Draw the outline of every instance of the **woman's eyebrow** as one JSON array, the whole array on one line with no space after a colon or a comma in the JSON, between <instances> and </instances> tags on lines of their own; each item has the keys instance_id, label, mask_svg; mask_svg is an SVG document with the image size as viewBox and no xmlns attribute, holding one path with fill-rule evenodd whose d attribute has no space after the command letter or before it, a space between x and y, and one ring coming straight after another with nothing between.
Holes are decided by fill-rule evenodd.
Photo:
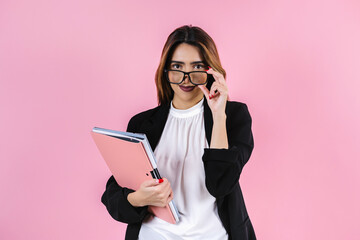
<instances>
[{"instance_id":1,"label":"woman's eyebrow","mask_svg":"<svg viewBox=\"0 0 360 240\"><path fill-rule=\"evenodd\" d=\"M180 61L171 61L171 63L177 63L186 64L184 62ZM201 63L205 63L202 61L193 61L195 62L191 62L191 64Z\"/></svg>"}]
</instances>

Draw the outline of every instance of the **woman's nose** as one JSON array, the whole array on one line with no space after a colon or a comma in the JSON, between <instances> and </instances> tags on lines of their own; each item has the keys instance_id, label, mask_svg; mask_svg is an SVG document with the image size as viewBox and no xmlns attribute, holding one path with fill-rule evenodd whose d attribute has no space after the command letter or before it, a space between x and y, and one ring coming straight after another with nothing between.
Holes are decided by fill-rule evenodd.
<instances>
[{"instance_id":1,"label":"woman's nose","mask_svg":"<svg viewBox=\"0 0 360 240\"><path fill-rule=\"evenodd\" d=\"M185 75L184 83L189 83L190 82L189 79L189 75Z\"/></svg>"}]
</instances>

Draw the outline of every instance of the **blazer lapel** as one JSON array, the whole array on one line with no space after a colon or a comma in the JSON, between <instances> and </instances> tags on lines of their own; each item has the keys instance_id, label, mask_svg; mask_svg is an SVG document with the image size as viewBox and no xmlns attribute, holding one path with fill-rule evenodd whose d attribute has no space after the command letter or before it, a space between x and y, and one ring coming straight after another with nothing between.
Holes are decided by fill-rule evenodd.
<instances>
[{"instance_id":1,"label":"blazer lapel","mask_svg":"<svg viewBox=\"0 0 360 240\"><path fill-rule=\"evenodd\" d=\"M209 146L210 146L212 132L213 122L212 113L210 108L208 104L205 95L204 98L204 121L206 136Z\"/></svg>"},{"instance_id":2,"label":"blazer lapel","mask_svg":"<svg viewBox=\"0 0 360 240\"><path fill-rule=\"evenodd\" d=\"M147 137L153 151L154 151L159 141L166 123L170 107L170 103L165 105L160 105L158 110L148 119L146 119L143 123L140 128L140 132L145 133Z\"/></svg>"}]
</instances>

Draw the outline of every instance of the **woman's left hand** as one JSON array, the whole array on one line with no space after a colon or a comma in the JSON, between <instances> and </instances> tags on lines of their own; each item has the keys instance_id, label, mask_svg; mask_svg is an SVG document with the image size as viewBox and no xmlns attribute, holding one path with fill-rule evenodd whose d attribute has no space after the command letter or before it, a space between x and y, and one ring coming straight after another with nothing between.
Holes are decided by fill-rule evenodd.
<instances>
[{"instance_id":1,"label":"woman's left hand","mask_svg":"<svg viewBox=\"0 0 360 240\"><path fill-rule=\"evenodd\" d=\"M210 91L207 89L205 85L200 85L198 86L203 92L206 97L209 106L211 110L214 117L221 116L225 114L225 109L228 96L228 90L224 76L220 73L210 68L207 72L208 74L212 74L215 80L212 85Z\"/></svg>"}]
</instances>

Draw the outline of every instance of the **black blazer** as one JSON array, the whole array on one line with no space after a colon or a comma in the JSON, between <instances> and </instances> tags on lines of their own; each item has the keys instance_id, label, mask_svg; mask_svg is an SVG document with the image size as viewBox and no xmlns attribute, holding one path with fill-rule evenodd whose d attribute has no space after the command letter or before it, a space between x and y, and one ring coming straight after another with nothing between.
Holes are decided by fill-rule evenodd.
<instances>
[{"instance_id":1,"label":"black blazer","mask_svg":"<svg viewBox=\"0 0 360 240\"><path fill-rule=\"evenodd\" d=\"M251 131L252 120L247 107L246 103L227 101L225 112L227 116L226 123L229 149L215 149L205 148L202 159L204 164L206 186L210 194L216 198L219 216L223 225L227 232L230 240L256 240L255 232L247 212L239 182L240 175L244 166L250 158L254 145L252 130ZM137 239L142 221L148 213L147 207L133 207L127 200L127 195L135 190L119 186L112 175L106 185L106 189L102 196L101 201L106 207L110 215L116 220L128 224L125 239L130 240ZM166 122L170 107L170 103L166 105L162 105L140 113L131 118L128 124L127 131L146 134L153 150L154 150L159 141ZM213 122L211 110L204 98L204 117L206 137L210 146Z\"/></svg>"}]
</instances>

